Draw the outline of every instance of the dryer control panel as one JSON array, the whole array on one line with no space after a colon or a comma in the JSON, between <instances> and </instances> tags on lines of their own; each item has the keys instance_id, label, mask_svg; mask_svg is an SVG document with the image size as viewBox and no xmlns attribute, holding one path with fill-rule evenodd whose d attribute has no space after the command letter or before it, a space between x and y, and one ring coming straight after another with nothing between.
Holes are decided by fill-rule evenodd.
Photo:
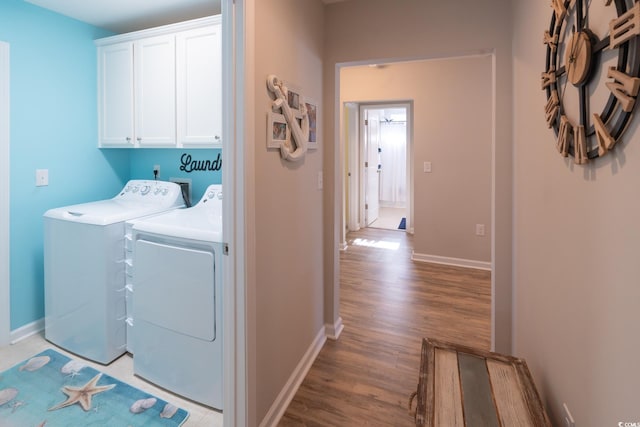
<instances>
[{"instance_id":1,"label":"dryer control panel","mask_svg":"<svg viewBox=\"0 0 640 427\"><path fill-rule=\"evenodd\" d=\"M222 200L223 199L222 186L221 184L213 184L208 186L203 196L197 205L203 205L208 203L211 204L216 204L221 206Z\"/></svg>"}]
</instances>

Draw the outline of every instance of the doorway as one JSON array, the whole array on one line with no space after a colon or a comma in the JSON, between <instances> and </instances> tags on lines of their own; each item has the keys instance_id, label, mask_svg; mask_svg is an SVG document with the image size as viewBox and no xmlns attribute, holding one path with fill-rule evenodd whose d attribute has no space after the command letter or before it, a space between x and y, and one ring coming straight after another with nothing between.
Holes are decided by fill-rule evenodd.
<instances>
[{"instance_id":1,"label":"doorway","mask_svg":"<svg viewBox=\"0 0 640 427\"><path fill-rule=\"evenodd\" d=\"M352 100L374 104L382 100L411 99L410 132L410 158L413 162L408 216L413 218L416 233L411 230L419 260L429 260L421 254L436 254L443 246L459 242L445 237L463 230L467 244L457 246L466 250L480 246L483 251L489 249L489 259L463 254L454 258L435 258L435 261L482 260L482 267L493 269L496 255L496 134L496 60L494 55L477 55L388 63L383 66L368 65L364 62L338 64L336 68L336 139L342 143L336 146L335 156L336 172L335 202L336 234L343 240L337 241L340 249L349 250L345 231L355 230L347 220L352 218L351 212L340 218L340 208L352 199L354 177L344 173L352 170L352 154L349 150L351 124L345 114L347 101ZM468 215L469 211L464 209L452 209L447 198L451 193L446 185L453 183L466 190L465 181L474 184L482 182L486 190L480 199L475 191L469 199L478 201L468 205L476 209L482 203L482 221L468 221L473 227L461 227L456 225L457 215ZM503 283L495 273L492 277L492 326L494 340L496 324L496 282ZM477 238L473 226L477 223L490 224L485 239ZM340 281L336 278L333 289L333 307L340 309ZM435 178L443 178L437 183L443 190L437 203L432 198ZM474 80L465 79L464 73L474 69ZM339 278L340 266L339 261L335 266L334 276ZM471 132L453 138L454 131ZM458 101L469 98L471 93L474 104ZM473 112L457 113L463 107ZM502 334L501 341L508 342L507 334ZM434 237L444 236L437 244ZM464 116L464 127L458 124ZM335 317L336 321L342 321L338 313ZM414 225L407 223L408 232ZM450 227L443 231L442 223ZM461 180L462 172L468 176ZM436 223L434 214L440 215ZM500 317L508 318L508 312ZM475 178L481 173L482 180Z\"/></svg>"},{"instance_id":2,"label":"doorway","mask_svg":"<svg viewBox=\"0 0 640 427\"><path fill-rule=\"evenodd\" d=\"M346 180L349 184L347 189L347 226L349 231L355 231L366 227L408 231L407 225L410 221L411 205L411 175L409 171L411 155L411 103L344 103L345 123L348 129L347 134L348 167Z\"/></svg>"}]
</instances>

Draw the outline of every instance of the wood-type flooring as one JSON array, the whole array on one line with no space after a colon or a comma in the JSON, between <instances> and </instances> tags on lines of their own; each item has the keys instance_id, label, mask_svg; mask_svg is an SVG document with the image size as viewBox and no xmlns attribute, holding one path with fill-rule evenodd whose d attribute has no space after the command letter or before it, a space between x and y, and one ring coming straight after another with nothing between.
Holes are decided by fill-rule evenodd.
<instances>
[{"instance_id":1,"label":"wood-type flooring","mask_svg":"<svg viewBox=\"0 0 640 427\"><path fill-rule=\"evenodd\" d=\"M486 350L490 350L491 288L491 276L489 271L470 269L411 261L412 236L400 231L392 231L368 228L348 235L348 249L340 254L340 311L345 329L337 341L328 340L321 351L279 424L286 427L293 426L410 426L416 424L408 412L408 398L417 388L422 338L429 337Z\"/></svg>"}]
</instances>

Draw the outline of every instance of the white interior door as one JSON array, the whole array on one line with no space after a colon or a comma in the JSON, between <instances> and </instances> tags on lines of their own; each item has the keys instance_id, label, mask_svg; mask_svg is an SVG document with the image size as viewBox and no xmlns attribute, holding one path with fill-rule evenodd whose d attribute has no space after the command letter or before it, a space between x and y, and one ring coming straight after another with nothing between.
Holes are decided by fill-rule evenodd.
<instances>
[{"instance_id":1,"label":"white interior door","mask_svg":"<svg viewBox=\"0 0 640 427\"><path fill-rule=\"evenodd\" d=\"M365 208L366 226L370 225L379 217L379 121L377 115L367 112L365 120L365 151L366 155L365 160Z\"/></svg>"},{"instance_id":2,"label":"white interior door","mask_svg":"<svg viewBox=\"0 0 640 427\"><path fill-rule=\"evenodd\" d=\"M9 44L0 41L0 236L4 236L0 241L0 346L8 344L10 340L10 296L9 249L10 245L9 234L9 142L10 138L9 127Z\"/></svg>"},{"instance_id":3,"label":"white interior door","mask_svg":"<svg viewBox=\"0 0 640 427\"><path fill-rule=\"evenodd\" d=\"M359 169L361 155L360 150L360 114L358 104L352 103L345 103L344 108L345 115L343 119L346 127L347 140L346 149L346 162L348 166L345 178L347 185L346 189L347 193L345 200L347 202L344 210L347 221L347 225L348 231L357 231L364 225L359 214L360 206L360 167ZM346 242L346 236L343 237L342 242Z\"/></svg>"}]
</instances>

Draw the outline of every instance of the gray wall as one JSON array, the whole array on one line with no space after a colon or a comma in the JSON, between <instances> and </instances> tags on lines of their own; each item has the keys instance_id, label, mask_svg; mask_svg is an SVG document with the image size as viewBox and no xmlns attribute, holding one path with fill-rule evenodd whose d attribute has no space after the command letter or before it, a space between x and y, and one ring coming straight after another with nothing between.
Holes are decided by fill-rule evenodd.
<instances>
[{"instance_id":1,"label":"gray wall","mask_svg":"<svg viewBox=\"0 0 640 427\"><path fill-rule=\"evenodd\" d=\"M317 177L322 168L323 149L322 132L322 115L318 116L320 149L307 153L302 161L295 163L282 161L278 150L266 150L267 112L271 110L271 99L266 85L267 75L274 74L299 88L301 93L318 101L322 101L323 5L319 0L272 0L255 2L255 139L251 142L255 163L253 189L255 198L249 202L248 209L255 212L255 233L251 238L255 239L255 283L248 285L255 290L255 330L249 333L255 340L248 349L255 357L256 420L261 421L323 326L322 191L317 189Z\"/></svg>"},{"instance_id":2,"label":"gray wall","mask_svg":"<svg viewBox=\"0 0 640 427\"><path fill-rule=\"evenodd\" d=\"M540 86L540 77L544 67L545 47L541 42L542 33L549 27L552 11L547 3L519 0L514 3L514 38L513 61L514 83L514 177L515 181L514 228L515 313L514 324L515 352L526 359L557 423L561 425L562 402L566 402L579 427L617 426L619 422L638 422L640 418L638 385L640 381L639 353L640 255L640 202L638 187L640 180L640 136L637 116L611 154L586 166L574 166L572 159L563 159L556 150L554 132L547 128L544 116L546 97ZM594 112L601 111L603 105L593 105ZM592 2L592 7L599 7L603 2Z\"/></svg>"}]
</instances>

